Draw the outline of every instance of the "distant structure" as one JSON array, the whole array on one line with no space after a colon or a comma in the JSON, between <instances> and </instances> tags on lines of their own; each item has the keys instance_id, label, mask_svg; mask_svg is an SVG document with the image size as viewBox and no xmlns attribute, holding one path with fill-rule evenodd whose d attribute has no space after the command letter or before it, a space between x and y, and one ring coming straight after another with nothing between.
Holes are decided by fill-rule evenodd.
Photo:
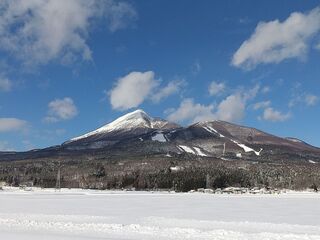
<instances>
[{"instance_id":1,"label":"distant structure","mask_svg":"<svg viewBox=\"0 0 320 240\"><path fill-rule=\"evenodd\" d=\"M0 190L3 190L3 187L6 186L6 182L4 181L0 181Z\"/></svg>"},{"instance_id":2,"label":"distant structure","mask_svg":"<svg viewBox=\"0 0 320 240\"><path fill-rule=\"evenodd\" d=\"M60 191L61 189L61 166L62 168L61 163L59 160L58 165L58 170L57 174L56 185L55 189Z\"/></svg>"},{"instance_id":3,"label":"distant structure","mask_svg":"<svg viewBox=\"0 0 320 240\"><path fill-rule=\"evenodd\" d=\"M209 174L207 174L206 177L206 189L210 189L212 186L211 182L211 178Z\"/></svg>"}]
</instances>

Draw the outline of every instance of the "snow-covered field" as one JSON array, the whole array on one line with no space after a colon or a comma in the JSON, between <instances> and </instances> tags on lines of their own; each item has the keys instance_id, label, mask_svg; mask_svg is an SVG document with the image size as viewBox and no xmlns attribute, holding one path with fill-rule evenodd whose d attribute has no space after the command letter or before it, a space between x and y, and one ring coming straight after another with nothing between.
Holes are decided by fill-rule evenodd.
<instances>
[{"instance_id":1,"label":"snow-covered field","mask_svg":"<svg viewBox=\"0 0 320 240\"><path fill-rule=\"evenodd\" d=\"M32 192L14 191L6 191L0 192L0 239L24 240L53 239L57 240L66 239L173 239L247 240L287 240L306 239L320 240L320 194L306 193L294 193L275 195L218 195L198 193L171 193L93 191L77 190L63 190L59 193L52 190L41 190Z\"/></svg>"}]
</instances>

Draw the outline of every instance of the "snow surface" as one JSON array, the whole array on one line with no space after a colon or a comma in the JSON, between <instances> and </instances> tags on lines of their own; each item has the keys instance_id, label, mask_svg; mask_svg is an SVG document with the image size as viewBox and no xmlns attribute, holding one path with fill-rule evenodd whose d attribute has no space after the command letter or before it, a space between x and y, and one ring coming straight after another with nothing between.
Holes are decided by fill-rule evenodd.
<instances>
[{"instance_id":1,"label":"snow surface","mask_svg":"<svg viewBox=\"0 0 320 240\"><path fill-rule=\"evenodd\" d=\"M208 156L204 153L203 153L201 149L197 147L193 147L196 151L197 155L202 156Z\"/></svg>"},{"instance_id":2,"label":"snow surface","mask_svg":"<svg viewBox=\"0 0 320 240\"><path fill-rule=\"evenodd\" d=\"M221 134L216 130L210 126L204 126L203 128L207 131L211 133L213 133L217 134L221 137L225 137L225 136Z\"/></svg>"},{"instance_id":3,"label":"snow surface","mask_svg":"<svg viewBox=\"0 0 320 240\"><path fill-rule=\"evenodd\" d=\"M130 192L70 190L64 190L57 192L50 190L41 190L33 192L0 192L0 239L21 240L28 240L53 239L58 240L81 239L117 239L136 240L140 239L149 240L153 239L166 240L202 239L227 240L320 240L320 194L306 193L300 193L273 195L219 195L200 193Z\"/></svg>"},{"instance_id":4,"label":"snow surface","mask_svg":"<svg viewBox=\"0 0 320 240\"><path fill-rule=\"evenodd\" d=\"M170 170L173 171L178 171L183 170L183 167L177 166L173 166L175 167L170 167Z\"/></svg>"},{"instance_id":5,"label":"snow surface","mask_svg":"<svg viewBox=\"0 0 320 240\"><path fill-rule=\"evenodd\" d=\"M188 153L195 154L196 154L194 151L194 150L187 146L183 145L179 145L179 149L180 148L184 151Z\"/></svg>"},{"instance_id":6,"label":"snow surface","mask_svg":"<svg viewBox=\"0 0 320 240\"><path fill-rule=\"evenodd\" d=\"M157 133L156 135L152 136L152 140L155 141L163 142L167 142L167 141L163 133Z\"/></svg>"},{"instance_id":7,"label":"snow surface","mask_svg":"<svg viewBox=\"0 0 320 240\"><path fill-rule=\"evenodd\" d=\"M303 143L303 141L299 139L295 138L287 137L286 139L293 142L299 143Z\"/></svg>"},{"instance_id":8,"label":"snow surface","mask_svg":"<svg viewBox=\"0 0 320 240\"><path fill-rule=\"evenodd\" d=\"M260 154L263 149L261 148L259 152L254 150L255 149L253 149L249 147L244 144L242 144L234 140L230 140L233 142L243 149L245 152L253 152L258 156L260 156Z\"/></svg>"},{"instance_id":9,"label":"snow surface","mask_svg":"<svg viewBox=\"0 0 320 240\"><path fill-rule=\"evenodd\" d=\"M194 155L203 156L209 156L207 155L198 147L191 147L193 148L184 145L180 145L179 144L178 149L184 152L186 152Z\"/></svg>"}]
</instances>

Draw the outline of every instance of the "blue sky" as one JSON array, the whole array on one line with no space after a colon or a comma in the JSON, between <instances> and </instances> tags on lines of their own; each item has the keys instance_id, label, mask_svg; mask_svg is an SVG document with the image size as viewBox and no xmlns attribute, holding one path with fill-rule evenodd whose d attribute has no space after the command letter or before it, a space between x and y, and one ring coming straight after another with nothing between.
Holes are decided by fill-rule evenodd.
<instances>
[{"instance_id":1,"label":"blue sky","mask_svg":"<svg viewBox=\"0 0 320 240\"><path fill-rule=\"evenodd\" d=\"M68 1L46 0L3 0L0 4L0 150L25 150L59 144L69 139L99 127L128 112L142 107L150 116L158 116L186 125L198 121L220 119L254 127L281 136L297 137L320 147L319 131L320 113L319 61L320 57L320 10L318 1L218 1L164 0L158 1L72 0Z\"/></svg>"}]
</instances>

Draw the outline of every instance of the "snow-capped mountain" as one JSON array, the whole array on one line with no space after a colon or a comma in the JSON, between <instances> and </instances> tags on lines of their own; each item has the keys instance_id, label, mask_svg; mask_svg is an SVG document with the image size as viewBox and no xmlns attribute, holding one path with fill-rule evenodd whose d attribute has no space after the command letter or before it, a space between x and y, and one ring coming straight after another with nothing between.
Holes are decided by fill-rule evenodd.
<instances>
[{"instance_id":1,"label":"snow-capped mountain","mask_svg":"<svg viewBox=\"0 0 320 240\"><path fill-rule=\"evenodd\" d=\"M121 117L95 130L77 137L73 138L62 145L62 149L70 151L88 151L93 150L106 151L111 154L123 154L135 156L146 155L162 154L166 156L181 155L185 155L190 158L197 157L220 157L231 159L248 159L260 161L273 159L286 154L299 156L302 152L309 153L308 158L314 158L312 154L320 152L318 148L309 145L301 141L293 141L292 138L288 139L275 136L256 129L216 120L210 121L200 122L187 127L182 127L177 124L160 119L151 117L142 110L137 110Z\"/></svg>"},{"instance_id":2,"label":"snow-capped mountain","mask_svg":"<svg viewBox=\"0 0 320 240\"><path fill-rule=\"evenodd\" d=\"M279 187L300 189L320 184L320 149L293 138L281 138L256 129L216 120L196 123L186 127L157 118L151 117L141 109L127 114L95 130L73 138L60 145L26 152L0 152L0 178L16 185L19 182L32 180L37 185L43 187L54 187L58 167L63 166L61 170L61 183L66 187L107 188L120 188L135 187L140 189L169 188L186 191L205 187L211 182L212 187L238 186Z\"/></svg>"},{"instance_id":3,"label":"snow-capped mountain","mask_svg":"<svg viewBox=\"0 0 320 240\"><path fill-rule=\"evenodd\" d=\"M72 138L69 142L77 141L83 139L93 136L97 135L101 135L109 133L122 132L127 132L132 131L138 129L144 129L148 130L155 129L167 129L179 127L177 124L174 124L159 118L153 118L140 109L133 112L127 114L119 118L112 122L105 125L98 129L80 136L78 137Z\"/></svg>"},{"instance_id":4,"label":"snow-capped mountain","mask_svg":"<svg viewBox=\"0 0 320 240\"><path fill-rule=\"evenodd\" d=\"M320 161L320 149L307 144L302 141L298 141L292 138L283 138L272 135L256 129L216 120L196 123L187 127L182 127L177 124L158 118L151 117L142 110L136 110L121 117L95 130L73 138L61 145L45 149L16 154L13 153L0 155L3 159L28 158L33 158L58 155L69 156L85 154L90 154L91 157L98 154L108 154L108 156L150 156L161 155L165 157L180 156L184 156L191 159L196 157L205 158L218 158L232 160L236 159L258 161L277 161L281 159L295 160L299 159L307 162L311 161L316 162Z\"/></svg>"}]
</instances>

